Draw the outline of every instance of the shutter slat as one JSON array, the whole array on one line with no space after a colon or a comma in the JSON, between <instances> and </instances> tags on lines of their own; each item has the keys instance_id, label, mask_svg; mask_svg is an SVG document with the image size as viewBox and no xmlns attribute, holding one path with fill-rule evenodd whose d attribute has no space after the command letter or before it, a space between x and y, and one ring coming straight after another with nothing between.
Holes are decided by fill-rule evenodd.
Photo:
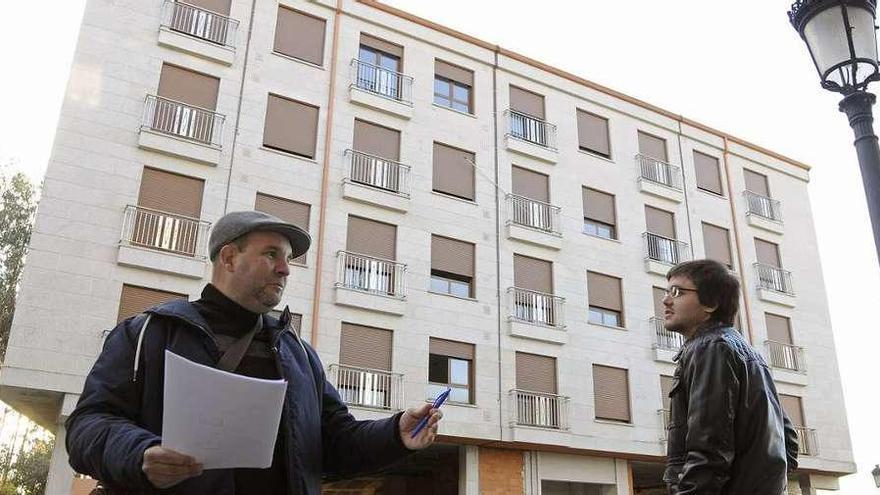
<instances>
[{"instance_id":1,"label":"shutter slat","mask_svg":"<svg viewBox=\"0 0 880 495\"><path fill-rule=\"evenodd\" d=\"M604 118L582 110L577 110L577 117L579 147L610 157L610 144L608 124L608 120Z\"/></svg>"},{"instance_id":2,"label":"shutter slat","mask_svg":"<svg viewBox=\"0 0 880 495\"><path fill-rule=\"evenodd\" d=\"M646 226L648 232L665 237L669 239L676 239L674 213L648 206L645 206Z\"/></svg>"},{"instance_id":3,"label":"shutter slat","mask_svg":"<svg viewBox=\"0 0 880 495\"><path fill-rule=\"evenodd\" d=\"M383 329L347 323L342 323L340 342L340 355L339 360L341 365L387 371L391 371L392 351L392 331Z\"/></svg>"},{"instance_id":4,"label":"shutter slat","mask_svg":"<svg viewBox=\"0 0 880 495\"><path fill-rule=\"evenodd\" d=\"M468 160L474 160L474 154L439 143L435 142L433 148L433 171L432 186L433 190L471 200L475 200L475 182L474 167Z\"/></svg>"},{"instance_id":5,"label":"shutter slat","mask_svg":"<svg viewBox=\"0 0 880 495\"><path fill-rule=\"evenodd\" d=\"M365 121L357 119L355 121L353 144L353 150L390 160L399 161L400 155L400 131L395 130Z\"/></svg>"},{"instance_id":6,"label":"shutter slat","mask_svg":"<svg viewBox=\"0 0 880 495\"><path fill-rule=\"evenodd\" d=\"M124 284L122 288L117 322L139 314L148 309L168 301L180 298L187 299L187 295L172 292Z\"/></svg>"},{"instance_id":7,"label":"shutter slat","mask_svg":"<svg viewBox=\"0 0 880 495\"><path fill-rule=\"evenodd\" d=\"M755 238L755 244L757 261L763 264L779 268L780 266L780 262L778 249L778 245L774 243Z\"/></svg>"},{"instance_id":8,"label":"shutter slat","mask_svg":"<svg viewBox=\"0 0 880 495\"><path fill-rule=\"evenodd\" d=\"M514 284L516 287L540 292L549 294L553 294L552 262L538 259L516 254L514 254Z\"/></svg>"},{"instance_id":9,"label":"shutter slat","mask_svg":"<svg viewBox=\"0 0 880 495\"><path fill-rule=\"evenodd\" d=\"M765 321L767 329L768 339L777 342L785 344L792 345L792 341L790 325L790 320L789 318L768 313L765 313Z\"/></svg>"},{"instance_id":10,"label":"shutter slat","mask_svg":"<svg viewBox=\"0 0 880 495\"><path fill-rule=\"evenodd\" d=\"M638 135L639 153L645 156L664 162L668 162L668 158L665 140L661 138L639 131Z\"/></svg>"},{"instance_id":11,"label":"shutter slat","mask_svg":"<svg viewBox=\"0 0 880 495\"><path fill-rule=\"evenodd\" d=\"M706 258L718 261L730 267L732 266L732 259L729 235L729 230L706 223L702 223L702 227L704 239L705 253Z\"/></svg>"},{"instance_id":12,"label":"shutter slat","mask_svg":"<svg viewBox=\"0 0 880 495\"><path fill-rule=\"evenodd\" d=\"M553 394L557 394L556 371L556 359L552 357L519 352L516 352L516 385L517 389L542 393Z\"/></svg>"},{"instance_id":13,"label":"shutter slat","mask_svg":"<svg viewBox=\"0 0 880 495\"><path fill-rule=\"evenodd\" d=\"M220 79L169 64L162 64L158 92L159 96L191 105L211 110L216 108L217 97Z\"/></svg>"},{"instance_id":14,"label":"shutter slat","mask_svg":"<svg viewBox=\"0 0 880 495\"><path fill-rule=\"evenodd\" d=\"M661 318L664 316L665 308L662 302L665 296L665 289L657 287L652 287L652 291L654 307L654 315Z\"/></svg>"},{"instance_id":15,"label":"shutter slat","mask_svg":"<svg viewBox=\"0 0 880 495\"><path fill-rule=\"evenodd\" d=\"M534 200L549 203L549 177L545 174L540 173L516 166L512 166L512 190L513 194Z\"/></svg>"},{"instance_id":16,"label":"shutter slat","mask_svg":"<svg viewBox=\"0 0 880 495\"><path fill-rule=\"evenodd\" d=\"M381 52L397 57L401 62L403 58L404 48L401 46L373 36L369 35L365 33L361 33L360 40L360 44Z\"/></svg>"},{"instance_id":17,"label":"shutter slat","mask_svg":"<svg viewBox=\"0 0 880 495\"><path fill-rule=\"evenodd\" d=\"M806 426L802 406L802 402L801 397L782 394L778 394L779 398L784 410L795 427L802 427Z\"/></svg>"},{"instance_id":18,"label":"shutter slat","mask_svg":"<svg viewBox=\"0 0 880 495\"><path fill-rule=\"evenodd\" d=\"M512 85L509 86L510 102L510 108L515 111L536 117L542 120L545 119L544 96Z\"/></svg>"},{"instance_id":19,"label":"shutter slat","mask_svg":"<svg viewBox=\"0 0 880 495\"><path fill-rule=\"evenodd\" d=\"M588 272L588 293L589 305L611 310L622 312L621 279L614 277L593 272Z\"/></svg>"},{"instance_id":20,"label":"shutter slat","mask_svg":"<svg viewBox=\"0 0 880 495\"><path fill-rule=\"evenodd\" d=\"M468 86L473 88L473 71L448 63L438 59L435 59L435 74L442 77Z\"/></svg>"},{"instance_id":21,"label":"shutter slat","mask_svg":"<svg viewBox=\"0 0 880 495\"><path fill-rule=\"evenodd\" d=\"M614 200L613 195L589 188L582 187L584 211L584 216L589 219L611 225L616 225L616 218Z\"/></svg>"},{"instance_id":22,"label":"shutter slat","mask_svg":"<svg viewBox=\"0 0 880 495\"><path fill-rule=\"evenodd\" d=\"M145 167L143 171L138 200L138 206L168 213L180 215L192 218L200 218L204 184L204 180L185 176L153 168Z\"/></svg>"},{"instance_id":23,"label":"shutter slat","mask_svg":"<svg viewBox=\"0 0 880 495\"><path fill-rule=\"evenodd\" d=\"M429 341L429 353L431 354L444 356L467 360L474 360L474 344L453 341L431 337Z\"/></svg>"},{"instance_id":24,"label":"shutter slat","mask_svg":"<svg viewBox=\"0 0 880 495\"><path fill-rule=\"evenodd\" d=\"M768 181L766 176L750 170L744 169L743 171L746 190L750 191L759 195L766 197L770 197L769 192Z\"/></svg>"},{"instance_id":25,"label":"shutter slat","mask_svg":"<svg viewBox=\"0 0 880 495\"><path fill-rule=\"evenodd\" d=\"M347 251L368 256L392 261L396 259L396 226L355 216L349 216L348 224Z\"/></svg>"},{"instance_id":26,"label":"shutter slat","mask_svg":"<svg viewBox=\"0 0 880 495\"><path fill-rule=\"evenodd\" d=\"M311 158L315 157L319 108L317 107L275 95L269 94L268 98L263 140L265 146L278 149Z\"/></svg>"},{"instance_id":27,"label":"shutter slat","mask_svg":"<svg viewBox=\"0 0 880 495\"><path fill-rule=\"evenodd\" d=\"M319 66L323 65L324 44L326 20L284 7L279 5L275 30L274 47L275 51Z\"/></svg>"},{"instance_id":28,"label":"shutter slat","mask_svg":"<svg viewBox=\"0 0 880 495\"><path fill-rule=\"evenodd\" d=\"M629 422L631 420L628 378L628 371L624 369L593 364L593 375L595 406L595 418Z\"/></svg>"},{"instance_id":29,"label":"shutter slat","mask_svg":"<svg viewBox=\"0 0 880 495\"><path fill-rule=\"evenodd\" d=\"M225 16L228 16L230 12L230 6L231 0L187 0L186 3L200 7L204 9L219 13Z\"/></svg>"},{"instance_id":30,"label":"shutter slat","mask_svg":"<svg viewBox=\"0 0 880 495\"><path fill-rule=\"evenodd\" d=\"M431 248L431 266L432 270L437 270L468 277L474 277L475 268L474 244L440 236L432 235L431 239L432 243Z\"/></svg>"},{"instance_id":31,"label":"shutter slat","mask_svg":"<svg viewBox=\"0 0 880 495\"><path fill-rule=\"evenodd\" d=\"M706 190L722 195L723 193L721 182L719 160L716 158L694 150L694 159L697 187Z\"/></svg>"}]
</instances>

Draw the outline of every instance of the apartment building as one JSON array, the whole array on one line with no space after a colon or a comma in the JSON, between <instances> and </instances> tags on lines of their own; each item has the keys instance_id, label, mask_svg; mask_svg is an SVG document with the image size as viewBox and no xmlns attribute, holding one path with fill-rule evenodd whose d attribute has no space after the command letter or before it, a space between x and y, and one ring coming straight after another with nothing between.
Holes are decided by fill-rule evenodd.
<instances>
[{"instance_id":1,"label":"apartment building","mask_svg":"<svg viewBox=\"0 0 880 495\"><path fill-rule=\"evenodd\" d=\"M374 476L327 482L326 493L664 494L661 480L672 358L682 342L656 319L668 268L685 259L708 257L725 262L744 284L738 328L771 364L784 405L801 436L801 468L792 475L791 494L836 488L838 477L855 471L807 188L809 166L515 53L379 3L353 0L116 0L88 0L23 279L6 361L0 373L0 397L57 433L47 494L67 494L85 484L67 467L63 427L108 331L116 322L170 298L197 298L209 274L205 243L212 223L227 211L258 208L307 228L314 240L311 251L294 261L283 302L295 315L300 335L317 349L331 378L357 418L382 417L451 388L438 445Z\"/></svg>"}]
</instances>

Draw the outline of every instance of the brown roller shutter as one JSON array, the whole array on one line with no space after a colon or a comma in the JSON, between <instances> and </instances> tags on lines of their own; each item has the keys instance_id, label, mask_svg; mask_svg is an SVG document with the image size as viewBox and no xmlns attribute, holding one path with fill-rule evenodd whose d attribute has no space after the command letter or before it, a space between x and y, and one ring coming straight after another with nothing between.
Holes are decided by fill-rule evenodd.
<instances>
[{"instance_id":1,"label":"brown roller shutter","mask_svg":"<svg viewBox=\"0 0 880 495\"><path fill-rule=\"evenodd\" d=\"M795 427L805 427L805 420L803 412L801 398L797 396L786 395L784 394L779 394L779 398L784 410Z\"/></svg>"},{"instance_id":2,"label":"brown roller shutter","mask_svg":"<svg viewBox=\"0 0 880 495\"><path fill-rule=\"evenodd\" d=\"M207 10L221 14L225 16L228 16L230 12L230 6L231 0L187 0L186 3L200 7Z\"/></svg>"},{"instance_id":3,"label":"brown roller shutter","mask_svg":"<svg viewBox=\"0 0 880 495\"><path fill-rule=\"evenodd\" d=\"M545 119L544 98L543 96L521 88L511 85L510 88L510 108L515 111L536 117L542 120Z\"/></svg>"},{"instance_id":4,"label":"brown roller shutter","mask_svg":"<svg viewBox=\"0 0 880 495\"><path fill-rule=\"evenodd\" d=\"M652 291L654 308L654 316L662 318L664 317L665 307L663 304L663 300L665 297L665 289L657 287L652 287Z\"/></svg>"},{"instance_id":5,"label":"brown roller shutter","mask_svg":"<svg viewBox=\"0 0 880 495\"><path fill-rule=\"evenodd\" d=\"M310 205L286 199L259 193L257 193L254 209L260 211L273 215L285 221L293 224L308 232L309 228L310 212ZM305 264L308 256L304 254L293 260L294 263Z\"/></svg>"},{"instance_id":6,"label":"brown roller shutter","mask_svg":"<svg viewBox=\"0 0 880 495\"><path fill-rule=\"evenodd\" d=\"M594 396L595 404L595 418L602 419L629 422L631 420L628 379L628 370L593 364L593 371Z\"/></svg>"},{"instance_id":7,"label":"brown roller shutter","mask_svg":"<svg viewBox=\"0 0 880 495\"><path fill-rule=\"evenodd\" d=\"M468 277L474 277L475 266L474 244L441 236L432 235L431 239L432 243L431 248L431 269L450 273Z\"/></svg>"},{"instance_id":8,"label":"brown roller shutter","mask_svg":"<svg viewBox=\"0 0 880 495\"><path fill-rule=\"evenodd\" d=\"M438 59L435 59L435 74L442 77L468 86L473 87L473 71L448 63Z\"/></svg>"},{"instance_id":9,"label":"brown roller shutter","mask_svg":"<svg viewBox=\"0 0 880 495\"><path fill-rule=\"evenodd\" d=\"M324 43L326 20L284 7L279 6L276 25L274 43L274 51L317 65L323 65Z\"/></svg>"},{"instance_id":10,"label":"brown roller shutter","mask_svg":"<svg viewBox=\"0 0 880 495\"><path fill-rule=\"evenodd\" d=\"M582 187L584 211L584 216L592 220L612 225L616 225L615 204L614 196L600 191L584 187Z\"/></svg>"},{"instance_id":11,"label":"brown roller shutter","mask_svg":"<svg viewBox=\"0 0 880 495\"><path fill-rule=\"evenodd\" d=\"M663 409L669 411L671 407L671 400L669 396L673 386L673 377L664 375L660 375L661 396Z\"/></svg>"},{"instance_id":12,"label":"brown roller shutter","mask_svg":"<svg viewBox=\"0 0 880 495\"><path fill-rule=\"evenodd\" d=\"M150 308L165 302L177 299L187 299L187 295L172 292L135 286L124 284L121 293L117 322L136 315Z\"/></svg>"},{"instance_id":13,"label":"brown roller shutter","mask_svg":"<svg viewBox=\"0 0 880 495\"><path fill-rule=\"evenodd\" d=\"M474 344L453 341L435 338L429 338L429 354L445 356L466 360L474 360Z\"/></svg>"},{"instance_id":14,"label":"brown roller shutter","mask_svg":"<svg viewBox=\"0 0 880 495\"><path fill-rule=\"evenodd\" d=\"M758 262L767 265L779 268L781 267L778 248L778 245L774 243L755 238L756 257Z\"/></svg>"},{"instance_id":15,"label":"brown roller shutter","mask_svg":"<svg viewBox=\"0 0 880 495\"><path fill-rule=\"evenodd\" d=\"M314 158L316 145L319 108L272 94L268 94L268 99L263 141L265 146L289 152L310 158Z\"/></svg>"},{"instance_id":16,"label":"brown roller shutter","mask_svg":"<svg viewBox=\"0 0 880 495\"><path fill-rule=\"evenodd\" d=\"M512 193L524 197L534 200L549 203L549 176L520 167L512 166Z\"/></svg>"},{"instance_id":17,"label":"brown roller shutter","mask_svg":"<svg viewBox=\"0 0 880 495\"><path fill-rule=\"evenodd\" d=\"M516 254L514 254L514 285L517 287L549 294L553 294L552 262Z\"/></svg>"},{"instance_id":18,"label":"brown roller shutter","mask_svg":"<svg viewBox=\"0 0 880 495\"><path fill-rule=\"evenodd\" d=\"M173 214L194 218L200 218L204 180L184 176L161 170L145 167L143 171L138 200L138 206Z\"/></svg>"},{"instance_id":19,"label":"brown roller shutter","mask_svg":"<svg viewBox=\"0 0 880 495\"><path fill-rule=\"evenodd\" d=\"M391 371L392 337L392 332L388 330L347 323L342 323L340 343L340 354L339 361L341 365L385 371Z\"/></svg>"},{"instance_id":20,"label":"brown roller shutter","mask_svg":"<svg viewBox=\"0 0 880 495\"><path fill-rule=\"evenodd\" d=\"M475 198L474 166L468 160L474 160L474 154L439 143L435 142L433 148L433 181L432 188L436 191L471 200Z\"/></svg>"},{"instance_id":21,"label":"brown roller shutter","mask_svg":"<svg viewBox=\"0 0 880 495\"><path fill-rule=\"evenodd\" d=\"M743 169L745 184L745 189L752 192L765 197L770 197L768 183L766 176L747 169Z\"/></svg>"},{"instance_id":22,"label":"brown roller shutter","mask_svg":"<svg viewBox=\"0 0 880 495\"><path fill-rule=\"evenodd\" d=\"M381 52L397 57L402 62L404 50L402 46L398 45L364 33L361 33L360 40L360 44Z\"/></svg>"},{"instance_id":23,"label":"brown roller shutter","mask_svg":"<svg viewBox=\"0 0 880 495\"><path fill-rule=\"evenodd\" d=\"M706 258L718 261L732 268L732 260L730 244L729 231L724 228L705 223L702 223L702 229L703 233Z\"/></svg>"},{"instance_id":24,"label":"brown roller shutter","mask_svg":"<svg viewBox=\"0 0 880 495\"><path fill-rule=\"evenodd\" d=\"M675 225L673 213L647 206L645 208L647 231L651 233L665 237L669 239L676 239Z\"/></svg>"},{"instance_id":25,"label":"brown roller shutter","mask_svg":"<svg viewBox=\"0 0 880 495\"><path fill-rule=\"evenodd\" d=\"M589 305L605 309L623 312L621 289L621 279L614 277L593 272L588 272L588 291Z\"/></svg>"},{"instance_id":26,"label":"brown roller shutter","mask_svg":"<svg viewBox=\"0 0 880 495\"><path fill-rule=\"evenodd\" d=\"M387 260L396 260L396 226L355 216L349 216L348 221L347 241L346 250L350 252Z\"/></svg>"},{"instance_id":27,"label":"brown roller shutter","mask_svg":"<svg viewBox=\"0 0 880 495\"><path fill-rule=\"evenodd\" d=\"M162 66L157 96L185 103L189 105L215 111L219 85L218 78L196 72L172 65L166 63Z\"/></svg>"},{"instance_id":28,"label":"brown roller shutter","mask_svg":"<svg viewBox=\"0 0 880 495\"><path fill-rule=\"evenodd\" d=\"M581 110L577 110L577 122L579 147L594 152L598 153L606 157L610 157L610 144L608 124L608 120L602 117Z\"/></svg>"},{"instance_id":29,"label":"brown roller shutter","mask_svg":"<svg viewBox=\"0 0 880 495\"><path fill-rule=\"evenodd\" d=\"M789 318L768 313L765 313L765 319L768 337L769 340L785 344L792 345L792 341Z\"/></svg>"},{"instance_id":30,"label":"brown roller shutter","mask_svg":"<svg viewBox=\"0 0 880 495\"><path fill-rule=\"evenodd\" d=\"M664 139L639 131L638 133L639 153L645 156L664 162L668 162L666 143Z\"/></svg>"},{"instance_id":31,"label":"brown roller shutter","mask_svg":"<svg viewBox=\"0 0 880 495\"><path fill-rule=\"evenodd\" d=\"M400 132L392 129L357 119L355 121L353 144L354 150L390 160L399 161L400 143Z\"/></svg>"},{"instance_id":32,"label":"brown roller shutter","mask_svg":"<svg viewBox=\"0 0 880 495\"><path fill-rule=\"evenodd\" d=\"M557 394L556 366L556 359L552 357L525 353L520 352L516 352L516 389L549 394Z\"/></svg>"},{"instance_id":33,"label":"brown roller shutter","mask_svg":"<svg viewBox=\"0 0 880 495\"><path fill-rule=\"evenodd\" d=\"M694 150L694 157L695 171L697 187L704 190L710 191L716 194L723 195L721 180L719 162L717 158L707 155Z\"/></svg>"}]
</instances>

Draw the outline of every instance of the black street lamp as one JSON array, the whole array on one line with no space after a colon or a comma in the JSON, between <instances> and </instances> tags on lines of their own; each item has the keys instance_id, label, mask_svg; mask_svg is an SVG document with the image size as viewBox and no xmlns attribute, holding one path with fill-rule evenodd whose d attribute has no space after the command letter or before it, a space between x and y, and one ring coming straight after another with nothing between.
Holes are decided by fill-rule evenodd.
<instances>
[{"instance_id":1,"label":"black street lamp","mask_svg":"<svg viewBox=\"0 0 880 495\"><path fill-rule=\"evenodd\" d=\"M875 95L866 91L869 82L880 80L880 69L878 65L875 18L877 0L796 0L788 14L790 21L805 42L821 79L821 86L826 89L844 94L838 108L847 115L855 136L855 144L868 204L876 248L880 259L880 148L872 127L873 120L871 107L876 101Z\"/></svg>"}]
</instances>

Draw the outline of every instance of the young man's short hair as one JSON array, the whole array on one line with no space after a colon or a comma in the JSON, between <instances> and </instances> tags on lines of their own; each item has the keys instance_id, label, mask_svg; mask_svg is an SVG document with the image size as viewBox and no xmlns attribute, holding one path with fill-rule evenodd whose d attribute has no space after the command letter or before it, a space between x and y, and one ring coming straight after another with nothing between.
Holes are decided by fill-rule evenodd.
<instances>
[{"instance_id":1,"label":"young man's short hair","mask_svg":"<svg viewBox=\"0 0 880 495\"><path fill-rule=\"evenodd\" d=\"M672 268L667 274L667 280L676 277L684 277L689 279L694 283L700 303L705 306L718 306L711 316L709 320L732 326L739 307L739 300L740 284L738 279L730 272L726 266L714 260L703 259L680 263Z\"/></svg>"}]
</instances>

